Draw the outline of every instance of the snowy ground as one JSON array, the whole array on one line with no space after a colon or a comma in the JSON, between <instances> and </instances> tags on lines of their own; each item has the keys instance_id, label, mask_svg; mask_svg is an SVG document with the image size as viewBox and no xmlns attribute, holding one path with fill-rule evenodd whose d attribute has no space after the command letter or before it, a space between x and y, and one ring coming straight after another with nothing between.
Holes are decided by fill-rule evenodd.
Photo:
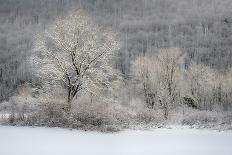
<instances>
[{"instance_id":1,"label":"snowy ground","mask_svg":"<svg viewBox=\"0 0 232 155\"><path fill-rule=\"evenodd\" d=\"M0 155L232 155L232 131L227 131L221 132L204 130L186 129L157 129L150 131L133 131L129 130L116 133L106 133L88 132L73 130L50 128L14 127L0 126Z\"/></svg>"}]
</instances>

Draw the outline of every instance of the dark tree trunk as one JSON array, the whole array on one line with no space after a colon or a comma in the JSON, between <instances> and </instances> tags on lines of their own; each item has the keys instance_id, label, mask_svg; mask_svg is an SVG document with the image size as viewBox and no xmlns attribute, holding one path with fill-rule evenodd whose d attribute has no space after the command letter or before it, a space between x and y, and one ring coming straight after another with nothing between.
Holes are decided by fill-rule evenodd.
<instances>
[{"instance_id":1,"label":"dark tree trunk","mask_svg":"<svg viewBox=\"0 0 232 155\"><path fill-rule=\"evenodd\" d=\"M168 118L168 109L166 105L164 108L164 117L166 121Z\"/></svg>"},{"instance_id":2,"label":"dark tree trunk","mask_svg":"<svg viewBox=\"0 0 232 155\"><path fill-rule=\"evenodd\" d=\"M72 89L70 87L68 90L68 98L67 103L68 101L67 111L70 111L71 109L72 100L73 98L72 93Z\"/></svg>"}]
</instances>

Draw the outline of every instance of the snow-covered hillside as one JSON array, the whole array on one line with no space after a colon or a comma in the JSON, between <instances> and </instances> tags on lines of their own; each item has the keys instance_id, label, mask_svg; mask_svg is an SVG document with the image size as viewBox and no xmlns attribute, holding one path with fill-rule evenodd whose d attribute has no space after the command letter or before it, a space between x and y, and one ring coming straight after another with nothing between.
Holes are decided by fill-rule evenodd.
<instances>
[{"instance_id":1,"label":"snow-covered hillside","mask_svg":"<svg viewBox=\"0 0 232 155\"><path fill-rule=\"evenodd\" d=\"M232 131L227 131L219 132L215 131L190 129L157 129L150 131L133 131L129 130L116 133L109 133L87 132L75 130L70 131L66 129L48 128L13 127L0 126L0 155L232 155Z\"/></svg>"}]
</instances>

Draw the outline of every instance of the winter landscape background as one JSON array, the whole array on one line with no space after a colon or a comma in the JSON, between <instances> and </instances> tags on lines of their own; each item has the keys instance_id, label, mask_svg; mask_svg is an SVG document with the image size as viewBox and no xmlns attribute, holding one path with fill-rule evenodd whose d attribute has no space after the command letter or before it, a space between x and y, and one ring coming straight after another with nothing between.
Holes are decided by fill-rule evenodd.
<instances>
[{"instance_id":1,"label":"winter landscape background","mask_svg":"<svg viewBox=\"0 0 232 155\"><path fill-rule=\"evenodd\" d=\"M227 146L231 145L232 113L232 6L231 0L94 0L0 0L0 124L0 135L4 137L0 143L3 148L3 154L13 154L7 148L13 136L7 139L7 135L13 134L17 139L17 132L22 132L26 136L35 133L44 135L51 133L51 138L64 134L65 142L72 135L84 135L83 141L92 139L98 140L98 135L102 135L102 140L106 136L106 141L114 141L118 146L122 140L116 136L128 135L128 143L135 137L142 136L143 144L134 142L134 146L146 145L145 138L154 145L164 146L163 138L167 140L170 132L173 141L181 141L180 146L186 142L190 147L200 142L204 136L207 140L201 143L207 148L200 149L202 154L228 154L232 153ZM141 148L142 153L153 154L155 150L146 151ZM197 154L198 149L191 147L189 152ZM73 139L73 145L78 145L81 141ZM130 149L123 149L130 154L136 154ZM172 143L167 143L171 150L175 149ZM192 135L197 136L196 140L189 140ZM148 140L151 136L158 140ZM216 141L212 145L208 140ZM47 127L57 127L66 129L49 128ZM78 129L71 132L67 129ZM70 148L75 153L79 151ZM80 130L87 131L86 135ZM38 143L44 139L41 137ZM37 128L21 127L28 126ZM52 131L57 132L54 136ZM131 130L142 130L137 132ZM175 129L165 129L170 127ZM19 142L14 142L15 146ZM105 155L109 151L105 150ZM2 143L7 140L6 144ZM148 129L152 131L144 131ZM118 152L114 154L122 154Z\"/></svg>"}]
</instances>

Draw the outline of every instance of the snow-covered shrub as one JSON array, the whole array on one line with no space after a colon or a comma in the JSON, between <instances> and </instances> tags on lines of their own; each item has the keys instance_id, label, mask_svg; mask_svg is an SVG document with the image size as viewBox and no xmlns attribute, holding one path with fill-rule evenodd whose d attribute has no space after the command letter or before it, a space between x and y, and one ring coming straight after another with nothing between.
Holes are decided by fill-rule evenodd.
<instances>
[{"instance_id":1,"label":"snow-covered shrub","mask_svg":"<svg viewBox=\"0 0 232 155\"><path fill-rule=\"evenodd\" d=\"M74 128L81 128L87 130L100 130L107 131L112 130L114 131L119 129L128 128L133 128L150 125L156 125L161 124L164 120L162 110L157 110L146 108L147 107L138 106L132 103L128 104L124 104L116 101L106 100L96 97L91 98L87 96L85 98L82 94L82 97L78 98L73 105L72 110L72 118L73 123L69 124Z\"/></svg>"},{"instance_id":2,"label":"snow-covered shrub","mask_svg":"<svg viewBox=\"0 0 232 155\"><path fill-rule=\"evenodd\" d=\"M156 110L145 108L143 109L137 110L136 115L136 121L138 122L136 122L139 126L139 124L142 125L150 124L154 125L158 125L162 123L163 122L164 122L163 114L161 113L164 113L160 110Z\"/></svg>"},{"instance_id":3,"label":"snow-covered shrub","mask_svg":"<svg viewBox=\"0 0 232 155\"><path fill-rule=\"evenodd\" d=\"M76 103L74 109L73 107L72 115L73 123L70 125L74 128L81 128L87 130L95 130L110 131L114 131L119 129L123 127L128 127L130 123L130 121L133 117L132 113L127 108L122 106L122 105L116 103L94 102L96 103L86 102L79 102L77 105Z\"/></svg>"},{"instance_id":4,"label":"snow-covered shrub","mask_svg":"<svg viewBox=\"0 0 232 155\"><path fill-rule=\"evenodd\" d=\"M88 103L79 103L75 108L72 113L72 116L75 122L73 125L76 128L81 127L86 127L88 126L90 128L99 127L103 125L103 124L108 125L111 119L111 118L107 116L107 114L105 110L105 105L100 105L102 104L96 105L92 105L87 102Z\"/></svg>"},{"instance_id":5,"label":"snow-covered shrub","mask_svg":"<svg viewBox=\"0 0 232 155\"><path fill-rule=\"evenodd\" d=\"M3 102L5 103L1 106L8 115L7 120L4 122L12 124L17 124L26 120L28 116L28 115L34 108L36 102L37 102L35 98L33 96L32 98L31 90L30 86L29 86L25 84L20 87L18 91L19 91L18 95L15 95L10 98L9 101Z\"/></svg>"},{"instance_id":6,"label":"snow-covered shrub","mask_svg":"<svg viewBox=\"0 0 232 155\"><path fill-rule=\"evenodd\" d=\"M223 130L227 129L231 130L232 128L232 112L224 112L222 117L221 120L220 124L219 125L220 129Z\"/></svg>"},{"instance_id":7,"label":"snow-covered shrub","mask_svg":"<svg viewBox=\"0 0 232 155\"><path fill-rule=\"evenodd\" d=\"M44 104L38 105L38 108L33 111L35 112L30 113L25 121L25 125L37 126L41 126L58 127L67 127L69 124L69 117L66 111L65 112L66 105L64 104L50 103L46 103Z\"/></svg>"},{"instance_id":8,"label":"snow-covered shrub","mask_svg":"<svg viewBox=\"0 0 232 155\"><path fill-rule=\"evenodd\" d=\"M182 120L182 125L186 125L195 127L204 128L212 128L220 124L221 120L222 114L220 114L216 112L205 111L195 110L189 110L188 113L185 114Z\"/></svg>"}]
</instances>

